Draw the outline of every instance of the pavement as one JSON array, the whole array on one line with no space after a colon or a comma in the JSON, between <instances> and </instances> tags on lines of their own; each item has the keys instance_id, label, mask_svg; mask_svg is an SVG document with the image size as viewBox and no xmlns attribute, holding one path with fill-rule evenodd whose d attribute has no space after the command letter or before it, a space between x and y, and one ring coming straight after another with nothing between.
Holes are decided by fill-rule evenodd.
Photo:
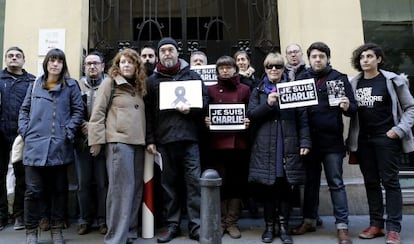
<instances>
[{"instance_id":1,"label":"pavement","mask_svg":"<svg viewBox=\"0 0 414 244\"><path fill-rule=\"evenodd\" d=\"M299 236L293 236L293 240L295 244L331 244L339 243L337 241L333 216L322 216L323 225L314 232ZM264 223L262 218L242 218L239 223L242 233L242 238L238 239L232 239L226 234L222 239L222 244L234 244L238 243L251 244L256 244L261 243L261 237L264 227ZM97 229L85 235L77 235L76 231L77 225L72 223L69 228L64 231L64 236L67 244L99 244L103 243L103 236L97 232ZM369 222L368 216L364 215L357 216L350 216L350 233L353 240L353 244L370 244L385 243L385 237L381 237L370 240L358 239L358 233L367 227ZM13 230L13 226L9 225L4 230L0 231L0 244L21 244L25 243L25 230L17 231ZM414 243L414 233L413 229L414 223L414 215L403 215L401 238L403 244ZM182 236L176 238L169 243L174 244L196 244L197 242L189 239L185 228L186 224L182 222ZM51 243L49 232L41 232L39 240L41 244L47 244ZM133 244L143 244L156 243L156 237L149 239L138 239ZM292 218L291 222L291 226L295 226L300 223L300 218ZM272 243L281 243L280 239L276 238ZM162 230L157 230L156 233L157 234Z\"/></svg>"}]
</instances>

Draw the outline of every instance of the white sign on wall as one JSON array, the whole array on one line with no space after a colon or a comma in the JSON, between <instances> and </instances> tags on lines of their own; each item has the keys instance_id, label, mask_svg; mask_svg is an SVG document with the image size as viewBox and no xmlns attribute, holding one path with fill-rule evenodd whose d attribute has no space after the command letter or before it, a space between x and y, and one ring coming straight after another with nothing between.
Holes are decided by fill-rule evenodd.
<instances>
[{"instance_id":1,"label":"white sign on wall","mask_svg":"<svg viewBox=\"0 0 414 244\"><path fill-rule=\"evenodd\" d=\"M38 55L42 55L42 56L46 55L48 51L54 48L58 48L62 50L63 51L65 51L65 29L39 29L39 38L38 42L39 44L38 51Z\"/></svg>"}]
</instances>

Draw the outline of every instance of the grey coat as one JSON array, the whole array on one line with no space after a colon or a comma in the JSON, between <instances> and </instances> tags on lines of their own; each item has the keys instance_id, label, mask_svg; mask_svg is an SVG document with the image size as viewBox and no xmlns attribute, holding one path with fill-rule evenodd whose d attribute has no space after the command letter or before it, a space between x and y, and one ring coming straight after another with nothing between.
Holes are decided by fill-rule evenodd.
<instances>
[{"instance_id":1,"label":"grey coat","mask_svg":"<svg viewBox=\"0 0 414 244\"><path fill-rule=\"evenodd\" d=\"M414 124L414 100L408 88L407 79L392 72L381 70L380 71L386 78L387 89L390 95L392 102L392 111L394 123L392 130L401 138L403 151L405 153L414 151L414 146L412 128ZM347 142L348 149L353 152L357 151L358 147L359 125L358 113L356 116L352 117L350 123L349 134ZM362 76L362 72L350 81L354 92L354 94L359 81Z\"/></svg>"},{"instance_id":2,"label":"grey coat","mask_svg":"<svg viewBox=\"0 0 414 244\"><path fill-rule=\"evenodd\" d=\"M77 81L69 78L65 78L66 86L60 84L49 91L43 88L43 75L34 83L35 87L32 94L32 84L28 89L19 114L19 133L24 139L23 164L29 166L53 166L71 163L74 159L73 150L73 144L75 131L82 121L83 113L83 105L80 90L77 84Z\"/></svg>"}]
</instances>

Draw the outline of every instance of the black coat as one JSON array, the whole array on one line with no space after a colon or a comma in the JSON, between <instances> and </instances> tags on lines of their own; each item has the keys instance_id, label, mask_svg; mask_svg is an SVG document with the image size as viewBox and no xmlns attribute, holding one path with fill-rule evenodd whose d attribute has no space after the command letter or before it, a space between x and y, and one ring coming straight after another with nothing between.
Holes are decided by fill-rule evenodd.
<instances>
[{"instance_id":1,"label":"black coat","mask_svg":"<svg viewBox=\"0 0 414 244\"><path fill-rule=\"evenodd\" d=\"M346 74L341 73L334 69L331 69L323 78L324 81L321 86L317 89L318 105L308 107L309 124L311 132L313 147L313 151L321 152L344 153L345 149L343 134L343 130L344 128L342 115L349 116L353 116L356 112L357 106L352 89ZM326 82L332 80L341 80L344 82L345 90L345 96L348 97L350 103L348 111L344 112L339 106L333 107L329 105ZM314 78L317 83L317 79L316 74L313 74L309 68L306 73L302 77L298 77L298 79L303 79Z\"/></svg>"},{"instance_id":2,"label":"black coat","mask_svg":"<svg viewBox=\"0 0 414 244\"><path fill-rule=\"evenodd\" d=\"M311 148L311 142L308 124L308 119L306 110L302 108L285 109L281 110L277 104L271 107L267 103L267 94L261 89L262 83L260 83L258 87L254 89L250 98L247 115L251 121L251 128L253 132L253 143L249 171L249 182L258 183L268 185L274 185L276 178L276 151L277 145L276 141L277 135L277 124L282 123L284 150L283 158L286 177L290 184L300 184L304 183L305 175L305 169L299 154L301 148Z\"/></svg>"},{"instance_id":3,"label":"black coat","mask_svg":"<svg viewBox=\"0 0 414 244\"><path fill-rule=\"evenodd\" d=\"M180 58L181 66L179 72L173 76L169 76L161 73L156 70L154 72L147 80L147 94L144 98L146 114L146 144L155 144L157 145L180 141L198 141L198 136L201 126L205 126L203 121L205 112L203 109L191 109L189 114L182 114L181 112L174 110L159 110L159 88L160 82L169 81L201 80L200 76L195 72L191 70L187 62L181 59ZM207 90L202 81L203 108L207 108L208 100Z\"/></svg>"},{"instance_id":4,"label":"black coat","mask_svg":"<svg viewBox=\"0 0 414 244\"><path fill-rule=\"evenodd\" d=\"M30 84L35 80L35 76L23 70L23 75L14 77L4 69L0 74L0 85L1 99L0 122L0 131L10 145L12 144L16 136L17 136L19 111L25 97L28 88Z\"/></svg>"}]
</instances>

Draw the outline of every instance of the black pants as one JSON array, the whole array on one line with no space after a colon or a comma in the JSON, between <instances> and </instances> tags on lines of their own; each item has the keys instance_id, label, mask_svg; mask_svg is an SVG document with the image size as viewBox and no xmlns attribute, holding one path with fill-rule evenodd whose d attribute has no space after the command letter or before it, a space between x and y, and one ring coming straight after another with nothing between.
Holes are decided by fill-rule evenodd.
<instances>
[{"instance_id":1,"label":"black pants","mask_svg":"<svg viewBox=\"0 0 414 244\"><path fill-rule=\"evenodd\" d=\"M65 208L66 204L68 187L67 172L67 165L62 165L58 166L40 167L25 166L26 180L26 190L24 200L24 207L26 228L35 228L37 227L44 210L43 206L48 199L50 202L50 218L52 225L60 225L64 223L65 219Z\"/></svg>"}]
</instances>

